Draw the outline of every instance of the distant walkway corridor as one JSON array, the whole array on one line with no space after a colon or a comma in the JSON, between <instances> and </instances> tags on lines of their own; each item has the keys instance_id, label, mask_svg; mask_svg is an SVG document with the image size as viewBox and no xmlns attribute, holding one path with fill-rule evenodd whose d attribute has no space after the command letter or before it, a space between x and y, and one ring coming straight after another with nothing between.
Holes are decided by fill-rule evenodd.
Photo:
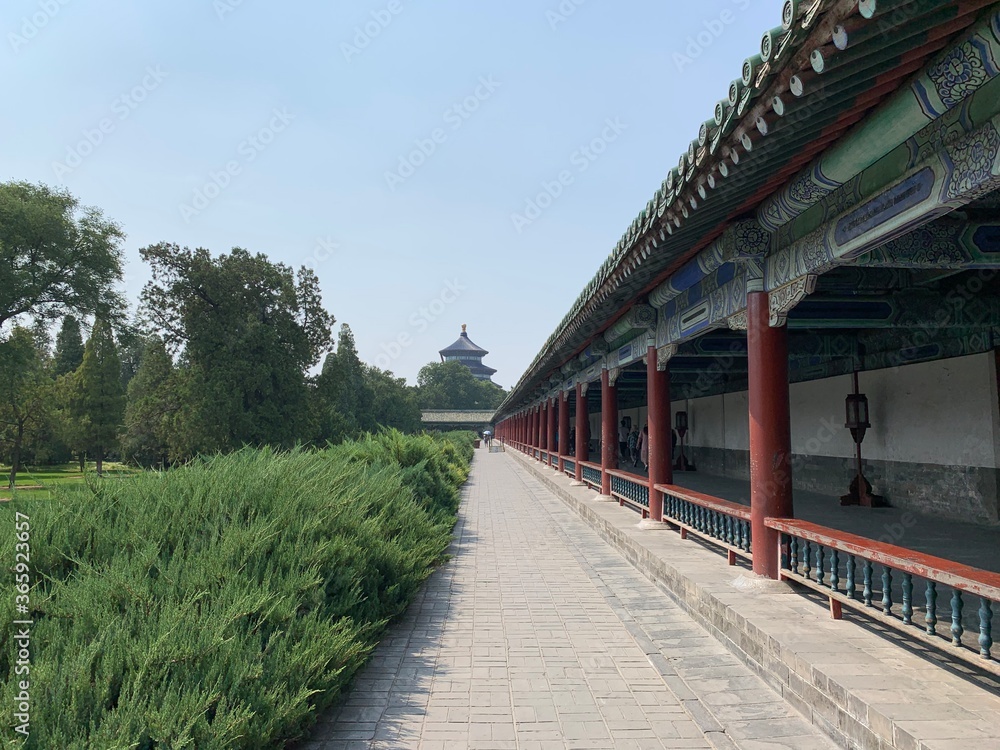
<instances>
[{"instance_id":1,"label":"distant walkway corridor","mask_svg":"<svg viewBox=\"0 0 1000 750\"><path fill-rule=\"evenodd\" d=\"M390 631L345 702L324 716L303 750L358 748L457 750L464 748L720 748L826 750L834 745L587 526L510 455L478 451L466 491L450 561L431 578L403 620Z\"/></svg>"}]
</instances>

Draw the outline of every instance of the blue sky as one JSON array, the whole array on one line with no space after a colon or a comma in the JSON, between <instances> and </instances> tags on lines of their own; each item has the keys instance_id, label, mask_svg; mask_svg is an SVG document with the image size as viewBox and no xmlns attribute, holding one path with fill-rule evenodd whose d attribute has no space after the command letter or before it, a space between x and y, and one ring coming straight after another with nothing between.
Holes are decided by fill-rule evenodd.
<instances>
[{"instance_id":1,"label":"blue sky","mask_svg":"<svg viewBox=\"0 0 1000 750\"><path fill-rule=\"evenodd\" d=\"M463 322L506 388L514 384L638 212L644 207L767 30L780 23L781 0L632 0L510 0L502 3L395 0L283 4L252 0L84 3L80 0L9 0L1 10L4 107L0 119L0 138L5 145L0 177L65 186L85 204L98 206L126 230L126 292L134 305L148 276L137 250L160 240L222 253L238 245L294 266L311 263L319 276L327 309L353 328L361 357L409 379L458 336Z\"/></svg>"}]
</instances>

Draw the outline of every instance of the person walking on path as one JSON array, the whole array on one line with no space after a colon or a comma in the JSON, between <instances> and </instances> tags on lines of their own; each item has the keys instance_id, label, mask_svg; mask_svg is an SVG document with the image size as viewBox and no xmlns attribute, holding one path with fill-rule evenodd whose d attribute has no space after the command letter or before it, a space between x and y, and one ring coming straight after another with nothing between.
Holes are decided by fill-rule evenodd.
<instances>
[{"instance_id":1,"label":"person walking on path","mask_svg":"<svg viewBox=\"0 0 1000 750\"><path fill-rule=\"evenodd\" d=\"M648 472L649 441L648 428L648 424L644 424L642 431L639 438L639 445L640 459L643 466L644 470Z\"/></svg>"},{"instance_id":2,"label":"person walking on path","mask_svg":"<svg viewBox=\"0 0 1000 750\"><path fill-rule=\"evenodd\" d=\"M638 426L635 426L629 434L627 439L628 453L628 457L631 461L633 467L637 466L639 458L638 444L639 440L639 433Z\"/></svg>"},{"instance_id":3,"label":"person walking on path","mask_svg":"<svg viewBox=\"0 0 1000 750\"><path fill-rule=\"evenodd\" d=\"M623 418L619 427L618 434L620 455L624 459L628 459L628 439L629 431L627 419Z\"/></svg>"}]
</instances>

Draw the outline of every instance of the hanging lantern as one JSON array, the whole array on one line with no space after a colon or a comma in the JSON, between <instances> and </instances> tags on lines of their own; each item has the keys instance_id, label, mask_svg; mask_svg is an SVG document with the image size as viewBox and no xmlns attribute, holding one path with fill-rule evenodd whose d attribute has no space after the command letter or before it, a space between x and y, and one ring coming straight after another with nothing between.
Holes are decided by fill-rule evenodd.
<instances>
[{"instance_id":1,"label":"hanging lantern","mask_svg":"<svg viewBox=\"0 0 1000 750\"><path fill-rule=\"evenodd\" d=\"M688 429L688 416L686 411L677 411L675 419L675 427L679 440L679 454L674 467L677 471L695 471L696 469L693 463L688 460L685 453L684 438Z\"/></svg>"},{"instance_id":2,"label":"hanging lantern","mask_svg":"<svg viewBox=\"0 0 1000 750\"><path fill-rule=\"evenodd\" d=\"M855 443L859 444L863 442L866 430L871 426L869 419L869 409L868 400L865 394L855 392L846 396L846 427L850 429Z\"/></svg>"},{"instance_id":3,"label":"hanging lantern","mask_svg":"<svg viewBox=\"0 0 1000 750\"><path fill-rule=\"evenodd\" d=\"M688 416L686 411L678 411L676 414L676 428L679 434L683 436L686 432L688 428Z\"/></svg>"}]
</instances>

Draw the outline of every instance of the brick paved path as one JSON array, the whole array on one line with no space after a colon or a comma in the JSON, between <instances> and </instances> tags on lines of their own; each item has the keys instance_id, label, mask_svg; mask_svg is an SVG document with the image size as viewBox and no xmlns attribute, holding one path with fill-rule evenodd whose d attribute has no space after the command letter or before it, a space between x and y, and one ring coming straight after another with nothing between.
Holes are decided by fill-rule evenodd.
<instances>
[{"instance_id":1,"label":"brick paved path","mask_svg":"<svg viewBox=\"0 0 1000 750\"><path fill-rule=\"evenodd\" d=\"M368 748L438 750L489 748L783 748L829 750L835 746L733 656L506 454L478 453L466 493L452 551L454 558L431 578L406 615L381 644L347 700L324 716L303 750Z\"/></svg>"}]
</instances>

